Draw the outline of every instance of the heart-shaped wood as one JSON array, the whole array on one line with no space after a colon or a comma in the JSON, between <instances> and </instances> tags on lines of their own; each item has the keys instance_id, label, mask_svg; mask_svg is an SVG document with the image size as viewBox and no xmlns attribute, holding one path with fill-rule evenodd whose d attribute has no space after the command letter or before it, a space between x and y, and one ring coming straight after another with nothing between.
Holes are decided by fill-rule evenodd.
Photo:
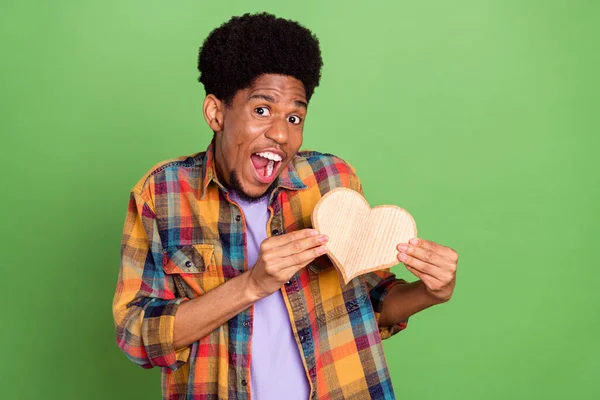
<instances>
[{"instance_id":1,"label":"heart-shaped wood","mask_svg":"<svg viewBox=\"0 0 600 400\"><path fill-rule=\"evenodd\" d=\"M320 233L328 235L328 255L333 262L342 280L346 284L355 277L373 271L388 268L399 263L397 245L406 242L417 235L416 225L412 216L406 211L400 207L387 205L371 208L365 198L354 190L343 188L337 188L324 195L316 205L312 213L312 224Z\"/></svg>"}]
</instances>

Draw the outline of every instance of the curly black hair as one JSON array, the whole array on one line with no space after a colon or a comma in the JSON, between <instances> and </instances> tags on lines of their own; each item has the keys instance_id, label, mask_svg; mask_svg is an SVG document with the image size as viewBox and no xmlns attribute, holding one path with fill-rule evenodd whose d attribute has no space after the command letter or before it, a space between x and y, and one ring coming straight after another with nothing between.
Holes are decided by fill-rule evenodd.
<instances>
[{"instance_id":1,"label":"curly black hair","mask_svg":"<svg viewBox=\"0 0 600 400\"><path fill-rule=\"evenodd\" d=\"M229 105L237 91L248 88L258 76L269 73L291 76L303 82L308 102L319 83L323 64L318 39L311 31L296 22L277 17L267 13L258 13L232 17L229 21L212 31L206 39L200 49L198 59L199 81L203 83L207 94L212 94Z\"/></svg>"}]
</instances>

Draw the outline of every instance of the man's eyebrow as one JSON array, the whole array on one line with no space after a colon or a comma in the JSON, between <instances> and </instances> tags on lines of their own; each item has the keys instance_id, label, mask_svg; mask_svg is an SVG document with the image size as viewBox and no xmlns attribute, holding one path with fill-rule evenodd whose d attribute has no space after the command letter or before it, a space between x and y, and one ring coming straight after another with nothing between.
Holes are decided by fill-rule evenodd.
<instances>
[{"instance_id":1,"label":"man's eyebrow","mask_svg":"<svg viewBox=\"0 0 600 400\"><path fill-rule=\"evenodd\" d=\"M294 104L296 107L301 107L307 109L308 104L306 102L298 100L296 100L295 99Z\"/></svg>"},{"instance_id":2,"label":"man's eyebrow","mask_svg":"<svg viewBox=\"0 0 600 400\"><path fill-rule=\"evenodd\" d=\"M267 95L261 94L254 94L250 96L249 96L248 100L255 99L260 99L273 103L277 103L277 101L272 97Z\"/></svg>"},{"instance_id":3,"label":"man's eyebrow","mask_svg":"<svg viewBox=\"0 0 600 400\"><path fill-rule=\"evenodd\" d=\"M248 100L257 99L261 99L271 103L278 103L278 101L273 97L268 95L262 94L254 94L250 96L249 95ZM296 107L299 107L307 109L308 104L306 102L299 100L294 100L293 102Z\"/></svg>"}]
</instances>

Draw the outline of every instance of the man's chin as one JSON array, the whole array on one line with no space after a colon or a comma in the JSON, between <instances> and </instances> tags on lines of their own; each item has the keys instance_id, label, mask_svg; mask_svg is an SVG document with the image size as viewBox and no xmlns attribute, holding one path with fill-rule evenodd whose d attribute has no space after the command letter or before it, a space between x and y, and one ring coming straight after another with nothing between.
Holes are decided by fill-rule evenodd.
<instances>
[{"instance_id":1,"label":"man's chin","mask_svg":"<svg viewBox=\"0 0 600 400\"><path fill-rule=\"evenodd\" d=\"M247 197L257 199L263 197L268 193L269 187L264 187L266 188L257 189L243 190L242 194Z\"/></svg>"},{"instance_id":2,"label":"man's chin","mask_svg":"<svg viewBox=\"0 0 600 400\"><path fill-rule=\"evenodd\" d=\"M235 196L243 201L253 203L261 201L267 197L271 194L275 186L271 185L265 190L261 192L250 192L234 190Z\"/></svg>"},{"instance_id":3,"label":"man's chin","mask_svg":"<svg viewBox=\"0 0 600 400\"><path fill-rule=\"evenodd\" d=\"M235 192L235 195L241 199L248 202L256 202L262 199L273 191L276 186L277 179L274 179L270 185L260 185L242 184L236 171L232 171L230 178L230 184L228 188L231 191Z\"/></svg>"}]
</instances>

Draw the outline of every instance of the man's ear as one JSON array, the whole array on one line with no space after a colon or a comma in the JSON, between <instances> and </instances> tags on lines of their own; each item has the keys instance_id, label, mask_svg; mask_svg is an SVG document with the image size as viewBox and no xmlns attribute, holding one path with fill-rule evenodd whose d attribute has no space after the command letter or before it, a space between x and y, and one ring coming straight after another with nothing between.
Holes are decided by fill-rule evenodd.
<instances>
[{"instance_id":1,"label":"man's ear","mask_svg":"<svg viewBox=\"0 0 600 400\"><path fill-rule=\"evenodd\" d=\"M209 93L206 97L203 103L203 111L204 117L207 123L214 132L219 132L223 129L224 103L213 95Z\"/></svg>"}]
</instances>

